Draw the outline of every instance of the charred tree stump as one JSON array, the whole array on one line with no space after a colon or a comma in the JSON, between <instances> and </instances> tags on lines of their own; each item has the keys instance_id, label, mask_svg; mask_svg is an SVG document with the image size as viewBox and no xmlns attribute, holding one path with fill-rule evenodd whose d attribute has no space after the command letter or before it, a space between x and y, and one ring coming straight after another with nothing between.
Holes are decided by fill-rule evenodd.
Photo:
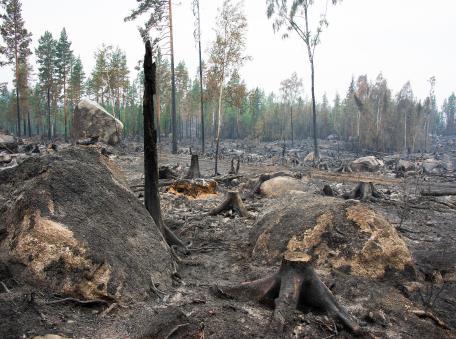
<instances>
[{"instance_id":1,"label":"charred tree stump","mask_svg":"<svg viewBox=\"0 0 456 339\"><path fill-rule=\"evenodd\" d=\"M239 173L240 167L240 160L241 159L237 158L237 163L235 168L234 163L235 158L232 158L231 163L231 167L229 172L228 173L228 174L237 175Z\"/></svg>"},{"instance_id":2,"label":"charred tree stump","mask_svg":"<svg viewBox=\"0 0 456 339\"><path fill-rule=\"evenodd\" d=\"M354 333L359 332L360 327L350 314L339 304L332 293L328 288L320 279L313 268L310 262L310 256L297 256L285 254L279 272L271 276L261 279L253 281L241 283L240 285L224 287L215 286L214 291L217 296L224 297L233 298L246 301L252 299L265 304L275 307L271 324L272 330L282 332L287 322L287 316L296 309L304 311L310 308L325 312L329 315L338 320L350 331Z\"/></svg>"},{"instance_id":3,"label":"charred tree stump","mask_svg":"<svg viewBox=\"0 0 456 339\"><path fill-rule=\"evenodd\" d=\"M381 194L370 181L369 183L363 182L361 182L357 184L357 185L352 191L344 194L342 198L349 199L353 199L365 201L366 200L372 200L379 199L383 196Z\"/></svg>"},{"instance_id":4,"label":"charred tree stump","mask_svg":"<svg viewBox=\"0 0 456 339\"><path fill-rule=\"evenodd\" d=\"M323 191L322 189L324 195L327 196L333 197L337 195L335 193L334 191L330 185L326 184L325 186L324 184Z\"/></svg>"},{"instance_id":5,"label":"charred tree stump","mask_svg":"<svg viewBox=\"0 0 456 339\"><path fill-rule=\"evenodd\" d=\"M228 210L233 210L239 213L240 217L250 217L251 215L247 210L244 204L238 191L228 191L226 197L226 199L217 207L209 212L209 215L216 215Z\"/></svg>"},{"instance_id":6,"label":"charred tree stump","mask_svg":"<svg viewBox=\"0 0 456 339\"><path fill-rule=\"evenodd\" d=\"M185 179L192 179L201 178L201 176L199 164L199 159L197 154L192 154L191 157L191 164L187 174L185 177Z\"/></svg>"},{"instance_id":7,"label":"charred tree stump","mask_svg":"<svg viewBox=\"0 0 456 339\"><path fill-rule=\"evenodd\" d=\"M186 248L186 246L164 223L161 212L159 192L159 176L158 163L157 140L157 132L155 126L155 116L153 98L155 93L156 85L156 64L152 62L152 50L150 41L146 41L146 50L144 62L144 90L143 107L144 129L144 174L145 178L144 197L145 205L165 239L170 246L177 246Z\"/></svg>"},{"instance_id":8,"label":"charred tree stump","mask_svg":"<svg viewBox=\"0 0 456 339\"><path fill-rule=\"evenodd\" d=\"M347 162L343 162L341 166L338 168L337 168L335 172L342 173L352 173L353 171L349 163Z\"/></svg>"}]
</instances>

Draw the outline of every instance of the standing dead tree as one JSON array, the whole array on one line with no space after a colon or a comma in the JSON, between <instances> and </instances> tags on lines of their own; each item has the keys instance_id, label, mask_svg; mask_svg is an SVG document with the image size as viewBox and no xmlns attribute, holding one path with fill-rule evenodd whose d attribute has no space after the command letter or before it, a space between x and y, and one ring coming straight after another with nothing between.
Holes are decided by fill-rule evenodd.
<instances>
[{"instance_id":1,"label":"standing dead tree","mask_svg":"<svg viewBox=\"0 0 456 339\"><path fill-rule=\"evenodd\" d=\"M153 99L156 88L156 80L155 76L156 68L156 64L152 62L152 49L150 41L146 41L146 50L144 62L144 90L143 107L144 129L144 174L145 178L144 199L146 208L153 218L157 226L167 242L171 246L175 245L181 247L186 248L186 246L164 223L161 212L159 192L159 174L158 163L157 140L157 131L155 127L155 116Z\"/></svg>"}]
</instances>

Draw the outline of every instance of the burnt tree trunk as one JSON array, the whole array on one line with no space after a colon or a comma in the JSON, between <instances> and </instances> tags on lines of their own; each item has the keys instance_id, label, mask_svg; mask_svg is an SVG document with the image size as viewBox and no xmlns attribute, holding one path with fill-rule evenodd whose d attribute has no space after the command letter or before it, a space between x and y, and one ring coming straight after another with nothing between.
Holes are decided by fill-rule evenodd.
<instances>
[{"instance_id":1,"label":"burnt tree trunk","mask_svg":"<svg viewBox=\"0 0 456 339\"><path fill-rule=\"evenodd\" d=\"M347 199L366 200L373 200L378 199L382 197L381 193L379 192L371 182L367 183L365 182L361 182L357 184L357 185L352 191L344 194L343 198Z\"/></svg>"},{"instance_id":2,"label":"burnt tree trunk","mask_svg":"<svg viewBox=\"0 0 456 339\"><path fill-rule=\"evenodd\" d=\"M159 193L159 177L157 149L157 132L155 126L155 116L153 99L156 88L156 80L155 76L156 68L156 64L152 62L152 48L149 40L146 43L146 50L144 62L144 90L143 107L144 129L144 172L145 178L144 199L146 208L151 215L160 231L169 245L176 245L186 248L185 244L169 229L165 225L162 218Z\"/></svg>"},{"instance_id":3,"label":"burnt tree trunk","mask_svg":"<svg viewBox=\"0 0 456 339\"><path fill-rule=\"evenodd\" d=\"M295 309L300 310L305 310L311 308L326 312L331 316L337 319L349 330L355 333L359 332L360 327L352 317L337 301L329 289L320 279L310 263L310 258L294 258L293 255L289 256L285 255L278 273L262 279L241 283L240 285L224 287L215 286L215 294L222 297L229 297L247 301L252 299L275 307L271 325L272 330L283 332L288 317Z\"/></svg>"},{"instance_id":4,"label":"burnt tree trunk","mask_svg":"<svg viewBox=\"0 0 456 339\"><path fill-rule=\"evenodd\" d=\"M185 178L188 179L192 179L201 178L200 168L199 165L199 159L197 154L192 154L191 157L191 164L188 172Z\"/></svg>"},{"instance_id":5,"label":"burnt tree trunk","mask_svg":"<svg viewBox=\"0 0 456 339\"><path fill-rule=\"evenodd\" d=\"M228 191L225 200L217 207L208 213L211 215L216 215L228 210L233 210L237 212L243 217L249 217L251 216L249 212L247 210L242 200L238 191Z\"/></svg>"}]
</instances>

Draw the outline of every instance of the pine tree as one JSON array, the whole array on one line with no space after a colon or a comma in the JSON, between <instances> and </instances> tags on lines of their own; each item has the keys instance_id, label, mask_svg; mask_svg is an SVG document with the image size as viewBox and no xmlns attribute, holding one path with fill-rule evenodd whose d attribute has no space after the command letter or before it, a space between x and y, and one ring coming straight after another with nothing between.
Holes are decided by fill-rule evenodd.
<instances>
[{"instance_id":1,"label":"pine tree","mask_svg":"<svg viewBox=\"0 0 456 339\"><path fill-rule=\"evenodd\" d=\"M83 70L83 66L80 57L72 59L71 69L69 83L68 91L69 95L68 95L71 103L72 109L78 104L85 92L84 83L85 79L85 75Z\"/></svg>"},{"instance_id":2,"label":"pine tree","mask_svg":"<svg viewBox=\"0 0 456 339\"><path fill-rule=\"evenodd\" d=\"M65 28L61 32L60 37L56 45L56 74L57 80L59 87L63 92L63 98L64 120L64 137L66 142L68 141L67 132L68 123L67 122L67 95L68 79L70 74L73 55L71 48L71 43L68 38Z\"/></svg>"},{"instance_id":3,"label":"pine tree","mask_svg":"<svg viewBox=\"0 0 456 339\"><path fill-rule=\"evenodd\" d=\"M47 108L48 122L47 120L48 134L48 140L52 139L51 126L51 100L56 82L55 76L56 54L56 48L57 42L53 38L52 34L48 31L46 31L43 36L41 36L38 42L38 46L35 52L37 56L37 61L38 65L40 86L46 93Z\"/></svg>"},{"instance_id":4,"label":"pine tree","mask_svg":"<svg viewBox=\"0 0 456 339\"><path fill-rule=\"evenodd\" d=\"M6 64L10 64L14 65L15 73L16 95L17 130L18 137L21 135L21 120L20 97L22 93L20 93L20 73L21 65L27 65L27 56L31 55L30 45L31 41L31 33L29 33L25 27L25 23L22 17L22 6L20 0L1 0L0 4L6 12L0 16L0 17L4 21L0 27L0 33L6 45L0 49L6 58Z\"/></svg>"},{"instance_id":5,"label":"pine tree","mask_svg":"<svg viewBox=\"0 0 456 339\"><path fill-rule=\"evenodd\" d=\"M171 75L171 107L172 129L172 153L177 154L177 128L176 93L175 71L174 60L174 46L172 0L137 0L138 4L136 9L132 11L130 15L124 19L127 21L131 21L146 13L150 15L143 28L140 28L140 33L144 41L149 40L149 33L151 29L155 29L157 32L159 37L154 40L154 45L165 40L169 42Z\"/></svg>"}]
</instances>

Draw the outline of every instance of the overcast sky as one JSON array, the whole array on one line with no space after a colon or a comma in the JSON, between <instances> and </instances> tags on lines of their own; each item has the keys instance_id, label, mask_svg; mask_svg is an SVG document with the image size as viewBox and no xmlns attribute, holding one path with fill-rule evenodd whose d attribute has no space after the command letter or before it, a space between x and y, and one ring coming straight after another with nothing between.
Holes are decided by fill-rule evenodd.
<instances>
[{"instance_id":1,"label":"overcast sky","mask_svg":"<svg viewBox=\"0 0 456 339\"><path fill-rule=\"evenodd\" d=\"M331 100L337 91L345 96L351 77L366 73L372 80L382 71L394 93L398 91L406 81L410 80L415 94L419 98L424 98L430 90L428 80L433 74L437 77L436 90L439 104L456 89L456 45L455 41L456 27L456 0L344 0L339 6L329 8L328 17L330 25L323 33L322 40L316 51L316 89L318 98L327 93ZM86 74L90 73L94 65L94 51L103 43L117 45L126 51L131 71L145 51L135 27L142 22L124 23L123 19L136 5L136 0L22 0L26 28L33 33L33 50L41 34L47 29L57 37L63 26L67 30L74 52L82 58ZM259 86L268 91L277 91L282 80L289 77L295 70L304 80L304 96L310 96L309 69L303 43L293 35L288 40L282 40L279 34L274 34L271 23L266 16L265 0L245 0L245 12L248 19L248 37L246 53L253 58L240 70L249 87ZM190 6L191 0L176 0L174 4L175 44L176 61L185 60L191 74L196 74L197 50L193 38L194 20ZM223 0L201 0L203 51L206 57L209 44L214 38L215 16ZM0 82L10 81L12 72L4 67L0 72Z\"/></svg>"}]
</instances>

